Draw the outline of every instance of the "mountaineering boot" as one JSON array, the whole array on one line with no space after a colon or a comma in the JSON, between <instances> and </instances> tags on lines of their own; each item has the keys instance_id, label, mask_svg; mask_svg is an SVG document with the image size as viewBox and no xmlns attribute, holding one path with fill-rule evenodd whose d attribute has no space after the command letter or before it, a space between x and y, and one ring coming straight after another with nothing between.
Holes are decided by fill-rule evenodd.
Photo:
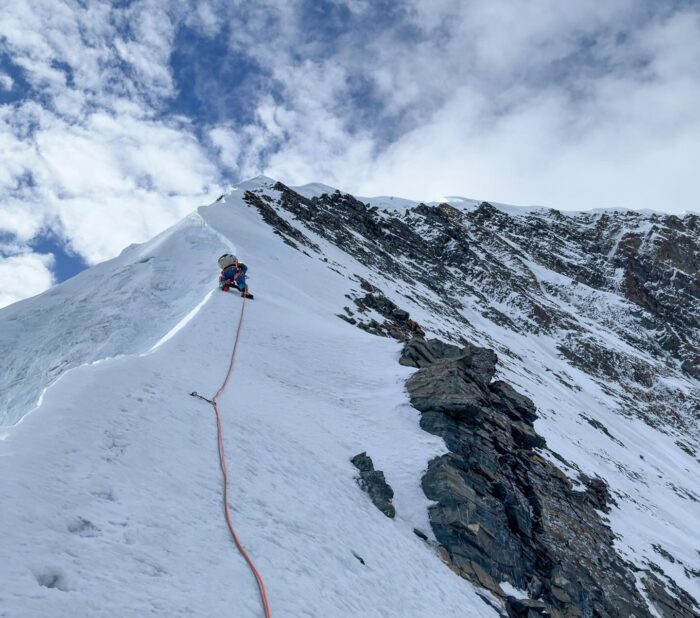
<instances>
[{"instance_id":1,"label":"mountaineering boot","mask_svg":"<svg viewBox=\"0 0 700 618\"><path fill-rule=\"evenodd\" d=\"M249 299L254 299L254 295L249 292L246 290L245 290L241 292L241 297Z\"/></svg>"}]
</instances>

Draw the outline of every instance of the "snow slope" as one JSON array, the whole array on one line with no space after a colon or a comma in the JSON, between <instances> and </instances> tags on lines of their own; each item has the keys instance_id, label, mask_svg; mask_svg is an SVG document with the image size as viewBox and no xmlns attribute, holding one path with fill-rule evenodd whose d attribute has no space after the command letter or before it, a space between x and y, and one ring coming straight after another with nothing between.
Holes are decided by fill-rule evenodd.
<instances>
[{"instance_id":1,"label":"snow slope","mask_svg":"<svg viewBox=\"0 0 700 618\"><path fill-rule=\"evenodd\" d=\"M650 385L648 392L662 399L689 423L684 430L673 428L673 417L660 411L656 427L631 414L624 384L601 380L567 362L560 349L562 335L544 331L516 331L494 318L494 307L517 323L530 317L518 307L521 290L509 290L507 284L485 298L468 294L459 297L459 316L418 278L409 282L391 273L368 269L341 255L310 230L305 231L350 279L359 275L377 287L421 325L429 335L459 341L459 337L496 350L500 357L498 375L534 400L540 417L535 424L538 433L546 438L549 449L539 451L567 473L576 485L581 473L606 479L616 503L609 516L603 515L616 535L616 549L638 569L649 569L673 580L678 586L700 600L700 533L700 460L682 444L682 440L697 454L700 429L697 424L699 383L641 348L634 348L622 338L616 328L639 313L639 308L617 293L593 288L541 264L535 257L520 251L508 268L530 279L539 293L537 298L549 312L565 314L571 322L602 341L608 350L642 358L657 369L661 377ZM413 207L411 201L388 198L360 198L390 212L376 214L381 218ZM470 250L487 253L487 267L494 268L502 257L473 234ZM649 223L636 213L626 225L629 232ZM543 209L501 208L520 217ZM410 257L402 258L407 269L418 272ZM301 192L309 198L313 195L314 186L306 185ZM426 238L433 232L429 224L419 229ZM570 260L581 259L573 252L559 256ZM474 204L455 204L469 211ZM372 246L359 244L362 250L370 251ZM552 451L564 457L568 464L553 455ZM638 400L636 406L642 410L646 404ZM413 216L410 223L418 225L417 217ZM267 189L268 195L275 196L277 192ZM478 278L470 283L479 288ZM500 240L508 242L504 232ZM562 242L562 252L569 248Z\"/></svg>"},{"instance_id":2,"label":"snow slope","mask_svg":"<svg viewBox=\"0 0 700 618\"><path fill-rule=\"evenodd\" d=\"M3 432L2 426L15 425L35 404L43 389L73 367L115 356L143 352L153 345L175 322L185 316L213 285L215 278L211 270L211 254L225 251L228 246L196 215L192 215L147 243L129 247L117 258L97 265L43 294L9 306L0 312L0 350L6 351L0 373L0 436Z\"/></svg>"},{"instance_id":3,"label":"snow slope","mask_svg":"<svg viewBox=\"0 0 700 618\"><path fill-rule=\"evenodd\" d=\"M41 616L261 616L255 582L229 540L223 518L213 411L208 405L187 395L192 389L211 396L223 380L242 302L236 295L209 294L216 282L215 258L231 242L251 268L251 285L258 298L248 305L236 372L222 403L235 524L265 578L274 616L495 616L470 585L454 575L413 531L416 526L429 533L420 478L429 458L444 451L440 440L418 429L418 413L408 405L402 381L411 372L397 364L399 344L361 332L334 316L343 306L349 283L345 277L283 244L235 194L224 203L205 208L163 235L47 293L1 312L3 345L23 347L4 370L5 419L23 421L7 428L0 444L2 508L0 512L0 616L18 618ZM366 449L396 491L397 520L387 520L358 488L349 458ZM58 381L45 370L67 355L69 359Z\"/></svg>"},{"instance_id":4,"label":"snow slope","mask_svg":"<svg viewBox=\"0 0 700 618\"><path fill-rule=\"evenodd\" d=\"M163 234L43 294L0 311L0 495L0 616L261 616L255 582L228 539L223 517L214 420L211 407L187 395L192 390L211 396L224 378L241 304L239 297L215 292L217 255L234 249L250 267L250 285L258 298L248 305L238 364L231 387L222 401L235 524L266 580L274 616L495 616L470 584L454 575L413 531L416 527L431 537L420 479L429 459L445 450L442 441L418 428L418 413L409 405L403 382L412 371L397 364L400 344L368 334L335 317L360 293L360 277L369 280L420 323L429 336L463 337L500 353L499 376L533 399L540 412L535 428L570 465L554 460L576 482L580 471L605 478L617 503L608 517L621 554L641 569L653 564L696 598L700 597L699 462L666 434L623 412L618 392L565 362L552 335L515 331L495 321L476 297L464 295L460 316L433 310L431 291L419 281L409 283L365 266L309 229L303 231L321 250L307 255L286 245L241 198L246 189L277 197L272 180L262 177L238 186L220 203L203 208ZM582 285L525 257L511 268L528 271L549 307L568 313L615 348L636 355L609 324L629 313L631 305L613 294ZM385 518L356 485L350 457L366 450L395 491L396 521ZM664 379L675 392L697 393L697 382L667 370ZM362 199L385 210L401 212L417 203L384 196ZM493 298L490 304L516 319L517 305ZM309 198L332 189L314 183L297 189ZM472 201L450 198L461 209L473 209ZM277 212L288 223L300 225L287 211Z\"/></svg>"}]
</instances>

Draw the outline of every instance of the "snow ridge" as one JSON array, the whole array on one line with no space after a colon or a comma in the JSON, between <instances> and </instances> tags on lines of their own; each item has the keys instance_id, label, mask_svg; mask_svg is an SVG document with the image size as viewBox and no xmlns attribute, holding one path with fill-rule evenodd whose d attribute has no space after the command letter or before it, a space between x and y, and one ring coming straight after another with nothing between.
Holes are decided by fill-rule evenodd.
<instances>
[{"instance_id":1,"label":"snow ridge","mask_svg":"<svg viewBox=\"0 0 700 618\"><path fill-rule=\"evenodd\" d=\"M539 410L535 428L548 442L536 455L554 463L577 484L583 475L606 480L615 502L606 518L616 537L615 549L636 568L655 572L673 598L699 597L700 555L694 542L700 492L693 406L698 396L698 380L680 365L691 358L692 329L655 315L652 300L670 292L686 293L690 266L678 263L673 286L665 287L665 265L681 258L666 249L674 225L692 243L693 217L670 222L655 214L605 212L565 215L538 209L516 213L468 201L438 205L387 198L352 199L318 183L297 189L312 206L293 207L289 189L263 176L235 187L221 202L200 209L162 235L39 296L0 310L0 457L3 462L0 557L0 616L209 616L230 613L243 618L260 615L258 594L243 561L232 551L221 516L214 418L187 393L213 393L220 384L231 347L240 298L215 292L217 255L234 250L249 266L256 300L251 303L236 375L222 403L236 525L267 581L274 616L497 616L503 601L455 575L437 554L421 480L429 461L448 452L443 440L420 429L418 412L411 406L403 383L415 370L398 365L402 344L379 333L384 316L360 304L370 286L378 289L433 337L491 347L499 353L498 375L531 398ZM366 450L394 491L395 520L383 516L357 486L350 458ZM307 247L266 222L246 196L252 194L311 243ZM662 274L646 281L646 256ZM501 591L519 596L532 593L509 584ZM647 595L641 574L637 588Z\"/></svg>"},{"instance_id":2,"label":"snow ridge","mask_svg":"<svg viewBox=\"0 0 700 618\"><path fill-rule=\"evenodd\" d=\"M419 430L416 412L408 405L402 382L410 371L396 364L399 344L361 332L335 317L336 308L343 303L347 280L281 242L251 208L229 201L199 210L206 223L236 243L240 255L251 265L258 297L249 309L234 381L221 402L232 483L232 506L239 531L267 582L274 615L372 616L387 611L404 616L497 615L470 587L454 575L412 530L417 527L429 532L419 478L429 458L444 451L440 440ZM175 232L156 250L152 262L160 264L169 245L168 258L191 266L182 277L206 289L178 306L180 316L150 324L149 335L135 345L134 354L74 368L47 390L40 407L12 430L0 446L4 468L0 489L9 500L0 512L0 525L6 532L0 545L0 607L9 616L127 616L260 616L258 593L242 559L232 550L220 512L220 473L217 468L214 418L187 393L213 393L221 381L232 342L234 321L240 299L234 295L212 294L221 239L200 226L194 244L190 225ZM365 449L371 450L397 493L398 518L392 523L374 508L354 482L350 457ZM109 311L93 288L93 277L72 280L92 312ZM142 292L129 315L150 314L162 295ZM174 335L152 350L154 344L205 297L204 305ZM112 298L119 308L137 298L125 287ZM120 272L122 261L102 269L99 281ZM66 318L54 312L54 330Z\"/></svg>"}]
</instances>

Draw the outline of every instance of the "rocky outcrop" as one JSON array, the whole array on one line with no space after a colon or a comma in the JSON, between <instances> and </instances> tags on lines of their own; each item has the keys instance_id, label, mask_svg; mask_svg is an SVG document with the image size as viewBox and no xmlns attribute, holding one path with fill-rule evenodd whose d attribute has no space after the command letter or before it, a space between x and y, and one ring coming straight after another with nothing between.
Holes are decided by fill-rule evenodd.
<instances>
[{"instance_id":1,"label":"rocky outcrop","mask_svg":"<svg viewBox=\"0 0 700 618\"><path fill-rule=\"evenodd\" d=\"M421 412L421 428L443 438L450 452L431 461L422 482L427 497L436 503L428 509L433 531L452 567L469 580L503 595L497 583L506 581L530 594L528 599L509 599L506 605L511 616L652 616L637 589L630 567L615 552L612 533L597 511L606 508L609 497L604 480L586 478L587 491L574 491L570 479L534 449L545 447L545 441L532 427L537 413L531 401L503 381L494 381L496 357L492 351L468 345L461 348L435 340L414 340L405 345L400 362L420 369L406 382L412 404Z\"/></svg>"},{"instance_id":2,"label":"rocky outcrop","mask_svg":"<svg viewBox=\"0 0 700 618\"><path fill-rule=\"evenodd\" d=\"M356 306L360 314L366 314L369 310L373 310L383 318L382 323L373 318L366 320L359 319L353 322L360 328L376 335L392 337L400 341L405 341L417 336L425 336L424 331L418 323L411 319L408 312L400 308L377 289L364 280L361 287L369 292L362 297L354 300ZM344 316L339 316L350 321Z\"/></svg>"},{"instance_id":3,"label":"rocky outcrop","mask_svg":"<svg viewBox=\"0 0 700 618\"><path fill-rule=\"evenodd\" d=\"M651 572L647 572L642 580L645 591L663 618L698 618L700 614L697 610L697 605L692 597L682 589L675 585L674 580L668 580L666 586L657 575ZM668 592L667 586L672 592L672 594Z\"/></svg>"},{"instance_id":4,"label":"rocky outcrop","mask_svg":"<svg viewBox=\"0 0 700 618\"><path fill-rule=\"evenodd\" d=\"M255 189L244 197L288 243L308 255L329 243L361 264L365 280L347 267L353 260L336 262L320 253L313 256L354 282L341 318L370 333L407 342L400 363L418 369L407 383L412 401L421 412L421 427L443 438L450 453L431 461L422 484L431 501L430 519L444 559L459 574L501 598L510 616L649 616L641 589L663 618L697 616L697 603L647 555L632 565L623 561L613 548L614 537L603 516L616 504L605 480L579 473L577 487L551 461L557 461L572 474L579 468L548 447L533 425L538 413L531 401L504 381L494 380L496 357L493 351L466 343L465 338L484 337L535 388L564 385L582 422L595 429L616 449L632 448L634 437L609 427L575 400L593 385L610 404L610 413L634 416L667 435L687 454L696 458L700 395L693 379L700 379L700 273L700 219L694 215L678 217L624 211L563 214L553 210L533 209L512 213L487 203L459 206L422 204L379 207L338 191L307 198L278 182L273 188ZM537 352L508 345L508 334L517 332L519 340L540 338L560 354L553 362L522 357ZM528 594L527 598L506 597L498 582L507 581ZM402 298L428 316L420 326L401 306ZM616 488L614 499L644 503L643 493L627 496ZM457 345L423 340L424 328ZM694 493L670 483L670 487L685 500L698 500ZM620 464L618 469L635 484L644 479ZM565 412L549 407L547 423ZM681 564L689 579L697 575L690 564ZM599 457L616 457L602 447ZM386 295L374 285L387 285Z\"/></svg>"},{"instance_id":5,"label":"rocky outcrop","mask_svg":"<svg viewBox=\"0 0 700 618\"><path fill-rule=\"evenodd\" d=\"M265 194L259 195L250 191L246 191L243 198L245 202L259 211L263 219L284 242L294 248L299 249L298 243L313 250L318 253L320 251L319 247L295 227L282 218L270 204L271 198Z\"/></svg>"},{"instance_id":6,"label":"rocky outcrop","mask_svg":"<svg viewBox=\"0 0 700 618\"><path fill-rule=\"evenodd\" d=\"M554 210L539 209L513 215L484 202L476 208L458 209L446 204L417 206L396 211L384 210L339 191L308 198L277 182L273 189L279 197L269 203L265 192L245 194L247 202L255 206L286 241L304 250L318 246L298 229L303 227L345 251L363 265L395 281L428 290L411 298L454 325L454 330L439 333L449 339L459 327L470 328L462 308L465 297L473 300L483 317L508 330L536 335L546 334L557 339L562 357L609 389L614 387L623 413L639 417L662 432L695 433L700 419L700 396L664 378L674 370L696 379L700 378L700 329L697 322L700 315L700 219L695 215L678 217L627 211L565 215ZM412 335L408 327L389 328L381 321L361 320L348 309L341 317L371 332L403 339ZM540 267L562 277L539 279ZM623 342L611 351L610 336ZM683 397L692 399L680 407L675 402ZM697 438L681 438L686 447ZM285 211L285 217L275 216L275 210Z\"/></svg>"},{"instance_id":7,"label":"rocky outcrop","mask_svg":"<svg viewBox=\"0 0 700 618\"><path fill-rule=\"evenodd\" d=\"M368 493L371 500L376 507L389 518L394 518L396 513L392 501L394 494L392 489L387 482L382 471L375 470L372 459L364 452L353 457L351 461L358 470L360 474L358 478L358 483L363 490Z\"/></svg>"}]
</instances>

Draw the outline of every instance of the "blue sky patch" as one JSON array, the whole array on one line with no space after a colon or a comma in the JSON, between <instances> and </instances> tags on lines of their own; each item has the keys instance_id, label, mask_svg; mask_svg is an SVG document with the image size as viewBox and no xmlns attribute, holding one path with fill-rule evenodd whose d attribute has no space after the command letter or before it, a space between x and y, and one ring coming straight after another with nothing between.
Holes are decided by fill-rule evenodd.
<instances>
[{"instance_id":1,"label":"blue sky patch","mask_svg":"<svg viewBox=\"0 0 700 618\"><path fill-rule=\"evenodd\" d=\"M65 243L52 232L40 234L31 241L30 246L33 251L44 254L53 254L55 260L54 264L53 273L57 282L61 282L74 276L88 267L85 261L69 249Z\"/></svg>"},{"instance_id":2,"label":"blue sky patch","mask_svg":"<svg viewBox=\"0 0 700 618\"><path fill-rule=\"evenodd\" d=\"M246 123L252 121L254 109L248 104L256 92L257 84L261 78L261 68L246 55L232 51L228 43L230 31L228 26L223 26L217 35L210 38L191 28L182 26L177 33L171 58L171 66L177 89L177 96L168 102L165 112L169 114L181 114L197 120L197 127L202 128L212 124L224 122Z\"/></svg>"}]
</instances>

